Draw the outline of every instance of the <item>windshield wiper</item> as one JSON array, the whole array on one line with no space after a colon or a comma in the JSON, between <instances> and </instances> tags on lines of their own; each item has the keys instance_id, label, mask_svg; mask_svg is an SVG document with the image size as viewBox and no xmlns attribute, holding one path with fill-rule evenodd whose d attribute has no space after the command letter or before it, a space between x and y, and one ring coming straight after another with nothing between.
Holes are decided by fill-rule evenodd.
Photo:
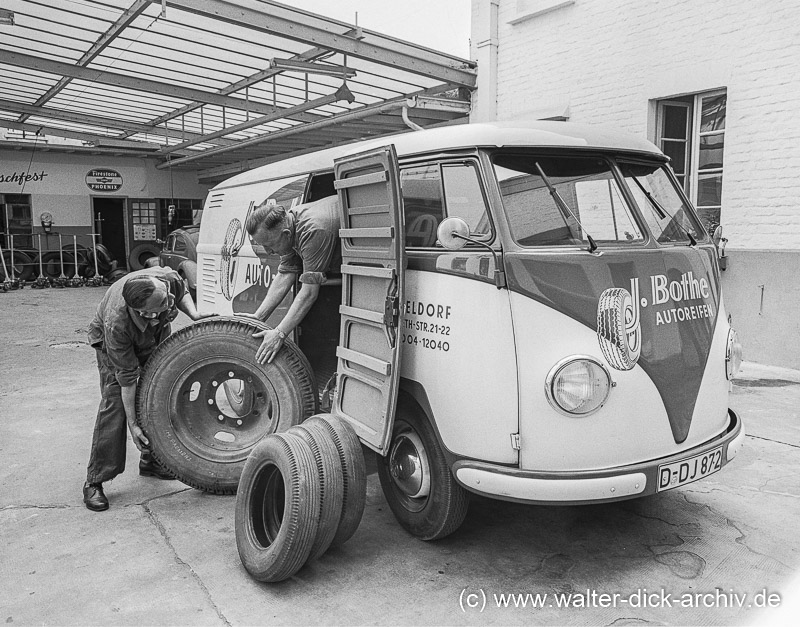
<instances>
[{"instance_id":1,"label":"windshield wiper","mask_svg":"<svg viewBox=\"0 0 800 627\"><path fill-rule=\"evenodd\" d=\"M588 251L592 253L596 251L598 247L595 241L586 230L559 193L541 167L537 161L534 164L554 200L556 205L562 213L565 219L571 217L575 221L586 236L589 243Z\"/></svg>"},{"instance_id":2,"label":"windshield wiper","mask_svg":"<svg viewBox=\"0 0 800 627\"><path fill-rule=\"evenodd\" d=\"M696 246L697 243L690 231L677 221L673 215L669 214L657 199L647 190L645 188L636 176L632 176L634 181L653 207L658 215L660 219L670 218L671 223L679 227L688 237L691 246Z\"/></svg>"}]
</instances>

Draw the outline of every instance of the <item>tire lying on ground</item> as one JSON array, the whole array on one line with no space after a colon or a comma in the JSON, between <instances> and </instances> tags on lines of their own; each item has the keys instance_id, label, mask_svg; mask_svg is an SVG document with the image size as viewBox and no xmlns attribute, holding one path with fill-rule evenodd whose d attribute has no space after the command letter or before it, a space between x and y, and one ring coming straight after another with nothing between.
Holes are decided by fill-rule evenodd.
<instances>
[{"instance_id":1,"label":"tire lying on ground","mask_svg":"<svg viewBox=\"0 0 800 627\"><path fill-rule=\"evenodd\" d=\"M137 421L149 439L154 458L183 482L204 491L219 494L234 494L247 457L259 441L270 433L286 430L314 413L317 406L316 387L310 365L295 344L287 340L271 363L261 365L256 362L255 353L262 340L251 335L269 327L252 320L219 317L205 320L184 328L172 335L156 349L146 365L137 390Z\"/></svg>"},{"instance_id":2,"label":"tire lying on ground","mask_svg":"<svg viewBox=\"0 0 800 627\"><path fill-rule=\"evenodd\" d=\"M235 536L240 559L248 572L257 580L267 582L278 582L294 575L306 562L317 536L321 481L316 463L309 445L299 436L292 433L275 433L267 436L253 448L244 466L235 508Z\"/></svg>"}]
</instances>

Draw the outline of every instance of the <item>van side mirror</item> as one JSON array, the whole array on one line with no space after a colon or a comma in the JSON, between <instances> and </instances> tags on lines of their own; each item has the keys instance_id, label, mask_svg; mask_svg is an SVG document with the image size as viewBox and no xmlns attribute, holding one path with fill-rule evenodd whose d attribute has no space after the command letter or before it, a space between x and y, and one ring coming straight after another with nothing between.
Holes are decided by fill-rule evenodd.
<instances>
[{"instance_id":1,"label":"van side mirror","mask_svg":"<svg viewBox=\"0 0 800 627\"><path fill-rule=\"evenodd\" d=\"M725 247L729 239L722 237L722 229L721 225L717 225L712 234L712 240L717 250L718 260L720 269L724 271L727 267L727 258L725 255Z\"/></svg>"},{"instance_id":2,"label":"van side mirror","mask_svg":"<svg viewBox=\"0 0 800 627\"><path fill-rule=\"evenodd\" d=\"M456 217L448 217L439 224L437 231L437 237L442 246L449 250L459 250L465 246L470 233L468 225L463 219Z\"/></svg>"}]
</instances>

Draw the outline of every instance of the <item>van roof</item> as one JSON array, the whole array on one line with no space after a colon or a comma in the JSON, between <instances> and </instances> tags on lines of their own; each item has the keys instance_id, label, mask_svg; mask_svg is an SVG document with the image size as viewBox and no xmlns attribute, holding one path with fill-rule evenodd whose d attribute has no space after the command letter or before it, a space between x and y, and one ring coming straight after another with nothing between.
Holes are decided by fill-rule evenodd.
<instances>
[{"instance_id":1,"label":"van roof","mask_svg":"<svg viewBox=\"0 0 800 627\"><path fill-rule=\"evenodd\" d=\"M237 175L217 185L215 190L251 184L263 181L331 169L333 159L394 143L399 157L420 153L476 147L580 147L629 151L662 155L661 151L652 143L637 136L615 130L607 127L566 122L548 121L524 122L515 121L456 125L386 136L317 151L268 164Z\"/></svg>"}]
</instances>

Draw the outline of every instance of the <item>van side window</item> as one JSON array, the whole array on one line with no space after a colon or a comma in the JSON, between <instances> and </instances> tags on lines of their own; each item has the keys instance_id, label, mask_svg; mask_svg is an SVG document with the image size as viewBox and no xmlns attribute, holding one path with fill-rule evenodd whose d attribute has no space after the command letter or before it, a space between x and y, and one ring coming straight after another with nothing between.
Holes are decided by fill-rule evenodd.
<instances>
[{"instance_id":1,"label":"van side window","mask_svg":"<svg viewBox=\"0 0 800 627\"><path fill-rule=\"evenodd\" d=\"M287 210L300 203L307 183L308 177L305 175L298 177L292 177L276 182L279 186L264 200L271 205L283 205ZM255 204L259 204L258 200Z\"/></svg>"},{"instance_id":2,"label":"van side window","mask_svg":"<svg viewBox=\"0 0 800 627\"><path fill-rule=\"evenodd\" d=\"M308 184L305 201L307 203L313 202L337 194L334 184L334 172L316 174L312 176Z\"/></svg>"},{"instance_id":3,"label":"van side window","mask_svg":"<svg viewBox=\"0 0 800 627\"><path fill-rule=\"evenodd\" d=\"M467 223L473 236L480 238L490 234L491 229L486 206L475 163L457 163L429 164L405 168L401 172L401 185L404 204L406 231L406 246L411 248L435 247L438 226L445 217L460 217Z\"/></svg>"}]
</instances>

